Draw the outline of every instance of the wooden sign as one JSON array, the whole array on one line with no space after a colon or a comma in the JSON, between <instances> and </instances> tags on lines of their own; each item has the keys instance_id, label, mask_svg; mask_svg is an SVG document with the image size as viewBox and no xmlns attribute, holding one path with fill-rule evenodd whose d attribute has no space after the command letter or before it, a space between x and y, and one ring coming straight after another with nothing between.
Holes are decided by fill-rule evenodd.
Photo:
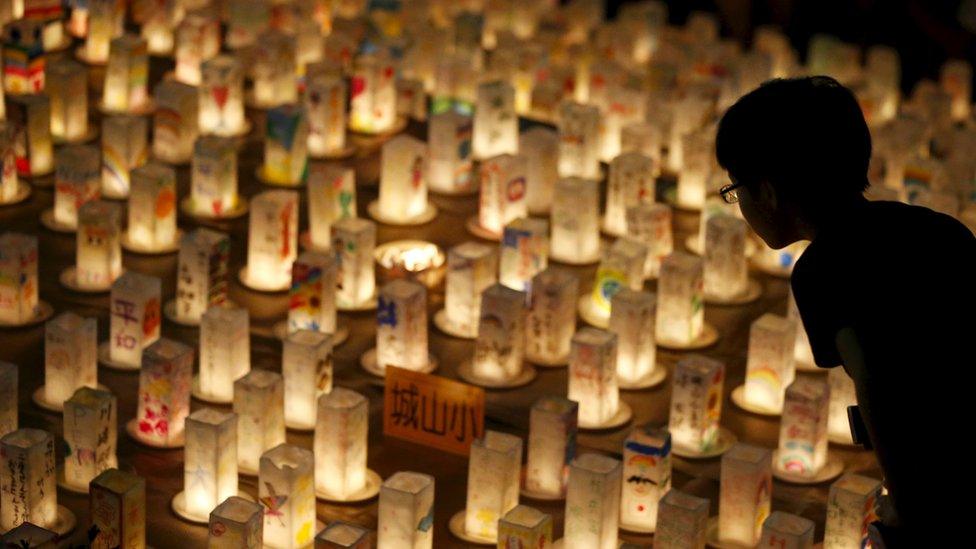
<instances>
[{"instance_id":1,"label":"wooden sign","mask_svg":"<svg viewBox=\"0 0 976 549\"><path fill-rule=\"evenodd\" d=\"M479 388L441 377L389 366L386 367L383 422L384 434L462 455L468 455L472 441L484 435L484 390Z\"/></svg>"}]
</instances>

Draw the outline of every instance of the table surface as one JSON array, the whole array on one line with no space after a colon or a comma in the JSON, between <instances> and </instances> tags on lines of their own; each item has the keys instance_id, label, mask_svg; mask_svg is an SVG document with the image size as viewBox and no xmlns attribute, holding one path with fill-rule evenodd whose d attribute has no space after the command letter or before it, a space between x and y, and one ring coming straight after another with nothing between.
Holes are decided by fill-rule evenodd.
<instances>
[{"instance_id":1,"label":"table surface","mask_svg":"<svg viewBox=\"0 0 976 549\"><path fill-rule=\"evenodd\" d=\"M348 341L335 349L334 383L366 395L370 402L369 466L385 478L400 470L414 470L435 476L435 547L468 547L448 532L449 517L465 506L467 459L382 435L382 385L359 368L358 356L375 344L374 313L339 314L351 329ZM138 374L99 368L99 380L117 396L119 425L118 452L120 468L138 473L147 480L147 542L156 548L206 546L207 527L181 521L170 509L170 499L183 488L182 451L144 448L125 435L123 423L135 416ZM741 440L771 448L777 447L779 420L750 414L733 406L728 394L743 382L750 322L767 312L785 315L788 281L753 272L763 287L762 298L746 306L705 307L705 320L719 329L719 343L701 353L725 362L727 370L722 421ZM41 297L53 305L56 314L69 310L99 319L99 342L108 338L108 295L80 295L59 286L58 272L74 264L75 237L46 230L39 223L40 213L53 205L53 190L35 188L31 199L20 205L0 208L0 231L19 231L39 236ZM0 332L0 359L20 365L19 407L21 427L43 428L61 438L62 417L33 405L29 395L44 382L43 325L32 328ZM486 427L527 437L530 404L543 395L566 395L567 369L545 369L528 386L507 390L489 390L486 396ZM251 311L251 367L280 371L281 343L271 335L271 324L287 315L287 294L262 294L248 290L232 279L229 297ZM377 243L407 238L430 240L445 249L474 238L463 229L465 219L477 212L477 196L453 198L430 195L441 212L432 223L416 227L378 226ZM667 424L671 379L653 390L621 391L621 398L634 409L634 420L620 429L578 435L578 453L596 451L619 456L624 439L635 424ZM798 486L774 481L773 508L807 517L817 524L816 540L822 539L828 485ZM673 487L711 500L711 515L716 515L720 459L690 460L674 457ZM357 179L357 205L360 216L377 194L379 139L359 139L359 153L344 163L355 168ZM255 126L239 156L239 189L247 197L268 189L254 175L262 159L262 112L248 111ZM457 380L456 367L473 353L473 342L449 337L430 325L430 350L440 359L439 375ZM124 253L124 268L161 278L164 300L174 296L177 254L155 257ZM231 274L246 262L247 217L227 222L207 223L181 216L180 227L185 231L204 224L231 234ZM339 519L376 528L378 502L374 501L351 505L317 504L317 517L327 522ZM876 460L869 451L830 447L845 464L845 470L881 478ZM80 523L70 540L80 544L89 520L88 497L58 490L59 503L74 511ZM675 247L680 250L684 237L697 231L698 217L695 213L675 211ZM199 331L164 321L162 335L196 347ZM562 532L563 503L522 501L553 515L557 534ZM581 293L590 289L596 267L567 267L579 274ZM670 371L684 353L658 349L657 363ZM287 442L311 449L312 434L288 431ZM177 167L180 197L189 193L189 167ZM443 306L443 286L429 293L429 315ZM151 72L155 83L173 62L154 60ZM424 140L427 126L412 120L406 131ZM256 495L256 479L241 476L241 490ZM652 537L621 534L623 540L649 546ZM302 227L306 224L305 194L302 190ZM193 400L192 410L211 405ZM92 124L98 124L98 112L92 108ZM653 292L655 284L652 280L644 286ZM92 105L100 94L91 92Z\"/></svg>"}]
</instances>

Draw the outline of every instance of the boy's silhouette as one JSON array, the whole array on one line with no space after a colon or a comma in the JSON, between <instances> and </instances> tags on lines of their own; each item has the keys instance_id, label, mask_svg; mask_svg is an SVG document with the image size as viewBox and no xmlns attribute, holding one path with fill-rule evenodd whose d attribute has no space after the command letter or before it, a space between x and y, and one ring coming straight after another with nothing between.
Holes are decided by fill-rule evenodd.
<instances>
[{"instance_id":1,"label":"boy's silhouette","mask_svg":"<svg viewBox=\"0 0 976 549\"><path fill-rule=\"evenodd\" d=\"M969 515L964 500L972 483L967 467L967 433L972 432L973 350L976 337L976 240L970 230L951 217L924 208L892 202L869 202L864 198L871 147L870 134L853 94L828 76L769 81L743 97L726 112L719 125L716 144L718 162L728 171L732 184L722 191L728 201L739 201L743 215L759 236L775 250L802 239L812 242L795 266L791 283L818 367L843 366L855 383L860 414L878 458L897 516L883 517L889 546L929 546L936 539L959 540L959 532L971 528L962 517Z\"/></svg>"}]
</instances>

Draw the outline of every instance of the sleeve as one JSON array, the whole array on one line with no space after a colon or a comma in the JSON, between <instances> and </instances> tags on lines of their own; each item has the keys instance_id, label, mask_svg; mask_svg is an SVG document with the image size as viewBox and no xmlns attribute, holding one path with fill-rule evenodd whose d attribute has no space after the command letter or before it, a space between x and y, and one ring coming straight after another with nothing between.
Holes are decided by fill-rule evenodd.
<instances>
[{"instance_id":1,"label":"sleeve","mask_svg":"<svg viewBox=\"0 0 976 549\"><path fill-rule=\"evenodd\" d=\"M807 333L816 366L823 368L830 368L843 365L836 343L836 335L843 326L845 300L840 297L841 287L833 282L828 273L817 273L808 261L804 262L802 257L796 265L791 280L794 298L804 327Z\"/></svg>"}]
</instances>

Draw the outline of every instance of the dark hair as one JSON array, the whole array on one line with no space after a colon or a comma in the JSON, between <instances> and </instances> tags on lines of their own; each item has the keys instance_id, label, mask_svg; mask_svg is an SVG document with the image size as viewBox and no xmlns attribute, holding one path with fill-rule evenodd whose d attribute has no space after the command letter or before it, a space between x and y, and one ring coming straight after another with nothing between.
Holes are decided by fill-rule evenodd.
<instances>
[{"instance_id":1,"label":"dark hair","mask_svg":"<svg viewBox=\"0 0 976 549\"><path fill-rule=\"evenodd\" d=\"M741 98L726 111L719 123L716 140L716 153L719 164L735 178L746 185L763 178L777 189L804 204L831 202L835 199L863 193L869 185L867 174L871 151L871 137L861 110L852 92L826 75L800 78L770 80Z\"/></svg>"}]
</instances>

